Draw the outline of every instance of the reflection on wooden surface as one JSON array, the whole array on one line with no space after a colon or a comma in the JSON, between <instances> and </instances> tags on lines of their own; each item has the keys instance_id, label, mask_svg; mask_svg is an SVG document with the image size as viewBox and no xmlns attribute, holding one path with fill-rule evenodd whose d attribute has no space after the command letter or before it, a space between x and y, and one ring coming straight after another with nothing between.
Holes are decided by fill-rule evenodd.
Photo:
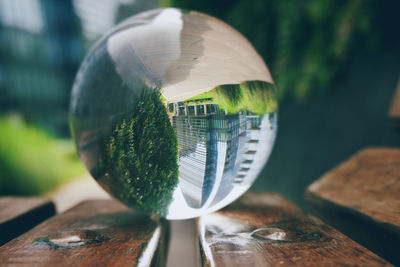
<instances>
[{"instance_id":1,"label":"reflection on wooden surface","mask_svg":"<svg viewBox=\"0 0 400 267\"><path fill-rule=\"evenodd\" d=\"M288 201L276 194L247 194L235 203L220 211L199 218L200 241L202 249L203 265L208 266L289 266L293 265L304 266L328 266L343 265L382 266L390 264L329 226L317 219L304 213Z\"/></svg>"},{"instance_id":2,"label":"reflection on wooden surface","mask_svg":"<svg viewBox=\"0 0 400 267\"><path fill-rule=\"evenodd\" d=\"M107 200L85 201L62 214L56 216L46 221L30 231L15 239L0 248L0 266L14 265L65 266L123 266L127 265L138 266L162 266L166 261L167 236L168 232L166 221L155 221L146 216L139 215L115 201Z\"/></svg>"}]
</instances>

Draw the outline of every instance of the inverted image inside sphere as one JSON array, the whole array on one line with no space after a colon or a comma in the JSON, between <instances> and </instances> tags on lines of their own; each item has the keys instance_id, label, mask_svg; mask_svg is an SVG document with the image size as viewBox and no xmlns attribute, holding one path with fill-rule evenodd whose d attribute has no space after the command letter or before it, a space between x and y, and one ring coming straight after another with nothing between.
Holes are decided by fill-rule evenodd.
<instances>
[{"instance_id":1,"label":"inverted image inside sphere","mask_svg":"<svg viewBox=\"0 0 400 267\"><path fill-rule=\"evenodd\" d=\"M229 204L249 189L266 163L273 146L277 129L277 110L276 91L268 68L252 46L242 35L226 24L212 17L196 12L168 8L148 11L134 16L119 24L94 45L86 57L77 75L71 96L70 123L77 149L83 164L104 189L123 203L137 211L171 219L183 219L196 217L219 209Z\"/></svg>"}]
</instances>

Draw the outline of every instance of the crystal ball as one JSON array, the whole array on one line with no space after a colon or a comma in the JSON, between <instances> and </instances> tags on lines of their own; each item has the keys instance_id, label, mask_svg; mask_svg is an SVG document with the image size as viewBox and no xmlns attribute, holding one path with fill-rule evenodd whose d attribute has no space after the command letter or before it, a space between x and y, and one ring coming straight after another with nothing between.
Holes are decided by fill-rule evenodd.
<instances>
[{"instance_id":1,"label":"crystal ball","mask_svg":"<svg viewBox=\"0 0 400 267\"><path fill-rule=\"evenodd\" d=\"M70 108L70 122L72 134L81 160L94 179L112 196L137 211L169 219L184 219L196 217L222 208L241 196L253 183L266 163L274 143L277 127L277 109L276 90L268 68L254 48L241 34L225 23L213 17L201 13L170 8L147 11L131 17L119 24L106 34L92 47L84 60L76 77L72 92Z\"/></svg>"}]
</instances>

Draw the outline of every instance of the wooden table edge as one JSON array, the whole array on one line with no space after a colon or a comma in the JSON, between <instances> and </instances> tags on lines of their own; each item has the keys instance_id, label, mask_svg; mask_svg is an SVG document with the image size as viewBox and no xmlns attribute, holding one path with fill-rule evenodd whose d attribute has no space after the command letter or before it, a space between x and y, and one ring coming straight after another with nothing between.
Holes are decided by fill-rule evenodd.
<instances>
[{"instance_id":1,"label":"wooden table edge","mask_svg":"<svg viewBox=\"0 0 400 267\"><path fill-rule=\"evenodd\" d=\"M388 222L382 221L377 220L372 217L357 210L331 201L318 195L314 192L308 188L307 189L304 195L305 199L311 204L314 205L318 208L327 208L337 212L343 213L347 215L354 216L361 220L374 225L382 228L388 231L392 234L400 236L400 227Z\"/></svg>"}]
</instances>

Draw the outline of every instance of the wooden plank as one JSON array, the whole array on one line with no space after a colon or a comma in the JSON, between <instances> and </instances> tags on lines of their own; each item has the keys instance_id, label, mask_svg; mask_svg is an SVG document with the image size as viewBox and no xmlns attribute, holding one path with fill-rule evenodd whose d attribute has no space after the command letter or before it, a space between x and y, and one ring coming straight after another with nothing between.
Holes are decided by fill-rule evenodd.
<instances>
[{"instance_id":1,"label":"wooden plank","mask_svg":"<svg viewBox=\"0 0 400 267\"><path fill-rule=\"evenodd\" d=\"M389 110L389 121L393 127L398 128L400 128L400 78L399 81L397 85L397 88L394 94L392 101L391 106Z\"/></svg>"},{"instance_id":2,"label":"wooden plank","mask_svg":"<svg viewBox=\"0 0 400 267\"><path fill-rule=\"evenodd\" d=\"M308 195L312 201L313 197L331 202L350 209L362 214L368 217L372 220L378 223L384 224L395 232L400 232L400 149L380 148L370 148L361 151L347 161L328 173L308 187Z\"/></svg>"},{"instance_id":3,"label":"wooden plank","mask_svg":"<svg viewBox=\"0 0 400 267\"><path fill-rule=\"evenodd\" d=\"M165 262L168 227L165 221L153 219L133 212L121 204L113 200L97 200L84 202L65 212L53 217L34 228L28 232L0 247L0 266L13 266L17 265L36 266L123 266L127 265L134 266L162 266Z\"/></svg>"},{"instance_id":4,"label":"wooden plank","mask_svg":"<svg viewBox=\"0 0 400 267\"><path fill-rule=\"evenodd\" d=\"M55 214L55 207L53 203L46 199L34 197L0 197L0 245L5 243L35 226L46 219Z\"/></svg>"},{"instance_id":5,"label":"wooden plank","mask_svg":"<svg viewBox=\"0 0 400 267\"><path fill-rule=\"evenodd\" d=\"M276 194L248 194L223 210L199 218L199 237L202 250L201 252L204 266L334 266L391 266L387 262L334 229L312 216L305 214L298 208L282 197Z\"/></svg>"},{"instance_id":6,"label":"wooden plank","mask_svg":"<svg viewBox=\"0 0 400 267\"><path fill-rule=\"evenodd\" d=\"M306 197L311 203L320 208L320 215L354 239L396 264L400 264L400 254L397 249L400 239L400 149L380 148L369 148L361 151L337 167L309 186L306 193Z\"/></svg>"}]
</instances>

